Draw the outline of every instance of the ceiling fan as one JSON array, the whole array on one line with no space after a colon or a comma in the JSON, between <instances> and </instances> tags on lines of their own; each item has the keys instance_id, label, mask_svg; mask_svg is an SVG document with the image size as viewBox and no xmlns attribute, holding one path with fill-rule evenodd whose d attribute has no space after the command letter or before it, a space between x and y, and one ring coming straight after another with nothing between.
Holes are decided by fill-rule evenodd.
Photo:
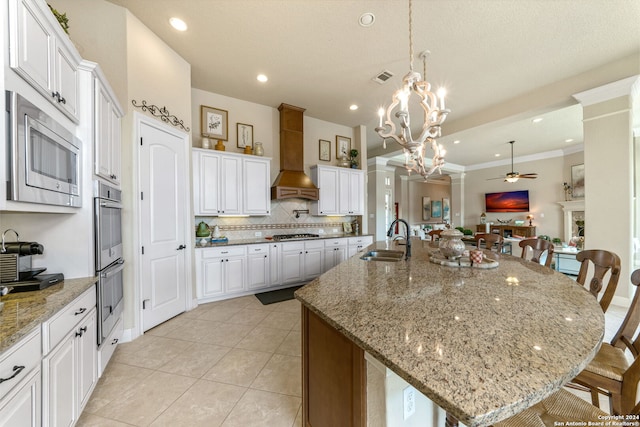
<instances>
[{"instance_id":1,"label":"ceiling fan","mask_svg":"<svg viewBox=\"0 0 640 427\"><path fill-rule=\"evenodd\" d=\"M487 180L498 179L504 179L505 182L512 182L510 183L517 182L519 178L533 179L537 179L537 173L533 173L521 174L514 171L513 164L513 158L514 160L513 151L513 145L516 141L508 141L511 146L511 172L507 173L504 177L491 178Z\"/></svg>"}]
</instances>

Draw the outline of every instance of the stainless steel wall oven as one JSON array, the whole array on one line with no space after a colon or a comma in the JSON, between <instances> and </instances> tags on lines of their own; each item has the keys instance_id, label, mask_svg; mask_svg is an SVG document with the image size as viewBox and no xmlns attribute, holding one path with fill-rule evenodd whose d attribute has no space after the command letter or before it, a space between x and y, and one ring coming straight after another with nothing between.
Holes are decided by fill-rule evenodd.
<instances>
[{"instance_id":1,"label":"stainless steel wall oven","mask_svg":"<svg viewBox=\"0 0 640 427\"><path fill-rule=\"evenodd\" d=\"M122 227L121 223L122 211L122 200L121 191L96 180L94 187L95 241L95 257L96 273L99 277L97 293L98 327L98 345L101 345L111 332L123 310L123 275L124 261L122 257Z\"/></svg>"}]
</instances>

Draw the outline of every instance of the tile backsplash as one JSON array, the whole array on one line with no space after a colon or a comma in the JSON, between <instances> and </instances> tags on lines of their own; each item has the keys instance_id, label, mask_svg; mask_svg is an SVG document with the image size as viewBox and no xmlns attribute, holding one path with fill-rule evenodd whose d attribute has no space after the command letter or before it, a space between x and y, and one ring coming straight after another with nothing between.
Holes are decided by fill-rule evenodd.
<instances>
[{"instance_id":1,"label":"tile backsplash","mask_svg":"<svg viewBox=\"0 0 640 427\"><path fill-rule=\"evenodd\" d=\"M310 210L310 202L300 199L290 199L288 200L275 200L271 202L271 216L233 217L206 217L196 216L195 221L196 226L202 221L208 224L211 230L216 224L223 235L231 239L249 239L254 238L257 231L261 231L263 236L270 236L276 234L310 233L319 234L343 233L342 224L346 222L352 223L361 217L355 216L315 216L305 213L300 213L297 219L294 210Z\"/></svg>"}]
</instances>

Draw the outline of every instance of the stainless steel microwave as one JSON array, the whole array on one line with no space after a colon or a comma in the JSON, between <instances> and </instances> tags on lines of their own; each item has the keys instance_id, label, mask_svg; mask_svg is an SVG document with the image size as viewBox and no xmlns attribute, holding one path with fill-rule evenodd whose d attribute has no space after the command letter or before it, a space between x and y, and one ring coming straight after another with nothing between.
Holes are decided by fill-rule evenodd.
<instances>
[{"instance_id":1,"label":"stainless steel microwave","mask_svg":"<svg viewBox=\"0 0 640 427\"><path fill-rule=\"evenodd\" d=\"M81 182L81 168L82 158L81 143L79 139L43 111L16 92L6 91L6 116L8 143L7 200L64 206L81 207L82 203Z\"/></svg>"}]
</instances>

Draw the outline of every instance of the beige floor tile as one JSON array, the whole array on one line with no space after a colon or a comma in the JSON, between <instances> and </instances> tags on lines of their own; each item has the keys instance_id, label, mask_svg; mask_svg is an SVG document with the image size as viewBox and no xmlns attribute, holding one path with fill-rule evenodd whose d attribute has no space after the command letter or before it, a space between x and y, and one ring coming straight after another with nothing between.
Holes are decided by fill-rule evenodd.
<instances>
[{"instance_id":1,"label":"beige floor tile","mask_svg":"<svg viewBox=\"0 0 640 427\"><path fill-rule=\"evenodd\" d=\"M156 337L153 341L149 342L147 346L136 351L132 352L118 352L114 354L113 359L114 362L152 369L157 369L173 359L180 354L186 351L191 347L192 343L185 342L180 340L163 337Z\"/></svg>"},{"instance_id":2,"label":"beige floor tile","mask_svg":"<svg viewBox=\"0 0 640 427\"><path fill-rule=\"evenodd\" d=\"M301 356L301 331L290 331L280 346L276 349L275 353L280 354L292 356Z\"/></svg>"},{"instance_id":3,"label":"beige floor tile","mask_svg":"<svg viewBox=\"0 0 640 427\"><path fill-rule=\"evenodd\" d=\"M274 311L269 314L260 324L260 326L286 330L288 331L292 329L295 324L300 321L300 314L290 312L278 311Z\"/></svg>"},{"instance_id":4,"label":"beige floor tile","mask_svg":"<svg viewBox=\"0 0 640 427\"><path fill-rule=\"evenodd\" d=\"M243 325L226 323L220 322L202 332L198 339L200 342L225 346L232 347L238 344L255 326L249 325Z\"/></svg>"},{"instance_id":5,"label":"beige floor tile","mask_svg":"<svg viewBox=\"0 0 640 427\"><path fill-rule=\"evenodd\" d=\"M297 331L301 331L301 320L298 320L294 325L292 329L292 330Z\"/></svg>"},{"instance_id":6,"label":"beige floor tile","mask_svg":"<svg viewBox=\"0 0 640 427\"><path fill-rule=\"evenodd\" d=\"M145 334L130 342L119 344L117 347L117 352L135 352L145 348L152 343L158 340L159 337L152 335Z\"/></svg>"},{"instance_id":7,"label":"beige floor tile","mask_svg":"<svg viewBox=\"0 0 640 427\"><path fill-rule=\"evenodd\" d=\"M240 310L224 322L228 323L248 325L255 326L261 323L270 313L269 311L248 309L245 308Z\"/></svg>"},{"instance_id":8,"label":"beige floor tile","mask_svg":"<svg viewBox=\"0 0 640 427\"><path fill-rule=\"evenodd\" d=\"M160 336L165 336L169 333L175 329L179 327L185 327L190 323L191 319L187 317L181 316L177 316L149 330L144 333L145 335Z\"/></svg>"},{"instance_id":9,"label":"beige floor tile","mask_svg":"<svg viewBox=\"0 0 640 427\"><path fill-rule=\"evenodd\" d=\"M164 426L171 427L219 427L246 391L246 388L204 380L200 380L190 388L150 425L156 427Z\"/></svg>"},{"instance_id":10,"label":"beige floor tile","mask_svg":"<svg viewBox=\"0 0 640 427\"><path fill-rule=\"evenodd\" d=\"M77 423L76 422L76 427L126 427L131 426L130 424L122 423L118 421L111 419L90 414L85 411L80 417Z\"/></svg>"},{"instance_id":11,"label":"beige floor tile","mask_svg":"<svg viewBox=\"0 0 640 427\"><path fill-rule=\"evenodd\" d=\"M301 405L299 409L293 427L302 427L303 424L302 419L302 408Z\"/></svg>"},{"instance_id":12,"label":"beige floor tile","mask_svg":"<svg viewBox=\"0 0 640 427\"><path fill-rule=\"evenodd\" d=\"M179 340L195 342L200 342L201 337L206 334L211 330L217 328L215 327L221 323L212 321L190 318L189 323L174 329L165 336L168 338L177 339Z\"/></svg>"},{"instance_id":13,"label":"beige floor tile","mask_svg":"<svg viewBox=\"0 0 640 427\"><path fill-rule=\"evenodd\" d=\"M198 380L195 379L156 371L133 388L123 393L108 405L97 411L96 415L111 418L137 426L147 426L183 394L189 388Z\"/></svg>"},{"instance_id":14,"label":"beige floor tile","mask_svg":"<svg viewBox=\"0 0 640 427\"><path fill-rule=\"evenodd\" d=\"M264 367L252 384L251 388L283 394L300 397L302 396L301 370L301 357L274 354Z\"/></svg>"},{"instance_id":15,"label":"beige floor tile","mask_svg":"<svg viewBox=\"0 0 640 427\"><path fill-rule=\"evenodd\" d=\"M222 425L225 427L245 427L249 426L254 427L291 427L293 424L302 400L297 397L283 395L256 390L248 390L229 415Z\"/></svg>"},{"instance_id":16,"label":"beige floor tile","mask_svg":"<svg viewBox=\"0 0 640 427\"><path fill-rule=\"evenodd\" d=\"M230 318L243 308L233 307L215 306L202 314L198 319L207 320L217 321L224 322Z\"/></svg>"},{"instance_id":17,"label":"beige floor tile","mask_svg":"<svg viewBox=\"0 0 640 427\"><path fill-rule=\"evenodd\" d=\"M106 406L119 397L125 392L135 387L141 381L153 374L153 370L117 363L112 359L105 370L84 410L85 413L94 413ZM119 352L119 347L115 352Z\"/></svg>"},{"instance_id":18,"label":"beige floor tile","mask_svg":"<svg viewBox=\"0 0 640 427\"><path fill-rule=\"evenodd\" d=\"M270 312L275 310L275 304L269 304L265 305L261 303L259 299L253 295L253 299L247 304L246 308L251 309L256 309L260 310L269 311Z\"/></svg>"},{"instance_id":19,"label":"beige floor tile","mask_svg":"<svg viewBox=\"0 0 640 427\"><path fill-rule=\"evenodd\" d=\"M299 314L301 309L301 304L298 300L292 299L294 300L290 300L282 302L276 304L275 311L281 311L297 313Z\"/></svg>"},{"instance_id":20,"label":"beige floor tile","mask_svg":"<svg viewBox=\"0 0 640 427\"><path fill-rule=\"evenodd\" d=\"M242 339L235 347L250 350L269 352L274 352L284 340L288 333L288 331L278 329L262 327L263 326L257 326Z\"/></svg>"},{"instance_id":21,"label":"beige floor tile","mask_svg":"<svg viewBox=\"0 0 640 427\"><path fill-rule=\"evenodd\" d=\"M269 353L237 349L232 349L216 364L203 376L203 379L241 386L249 386L254 380L272 355Z\"/></svg>"},{"instance_id":22,"label":"beige floor tile","mask_svg":"<svg viewBox=\"0 0 640 427\"><path fill-rule=\"evenodd\" d=\"M204 305L211 307L223 307L240 308L244 308L251 304L253 299L256 298L252 295L248 296L230 299L209 303Z\"/></svg>"},{"instance_id":23,"label":"beige floor tile","mask_svg":"<svg viewBox=\"0 0 640 427\"><path fill-rule=\"evenodd\" d=\"M158 369L164 372L196 378L200 378L226 354L232 349L229 347L224 347L211 344L201 343L192 343L187 350L174 358Z\"/></svg>"},{"instance_id":24,"label":"beige floor tile","mask_svg":"<svg viewBox=\"0 0 640 427\"><path fill-rule=\"evenodd\" d=\"M213 304L200 304L195 308L180 315L182 317L193 319L196 319L203 315L209 310L213 308Z\"/></svg>"}]
</instances>

